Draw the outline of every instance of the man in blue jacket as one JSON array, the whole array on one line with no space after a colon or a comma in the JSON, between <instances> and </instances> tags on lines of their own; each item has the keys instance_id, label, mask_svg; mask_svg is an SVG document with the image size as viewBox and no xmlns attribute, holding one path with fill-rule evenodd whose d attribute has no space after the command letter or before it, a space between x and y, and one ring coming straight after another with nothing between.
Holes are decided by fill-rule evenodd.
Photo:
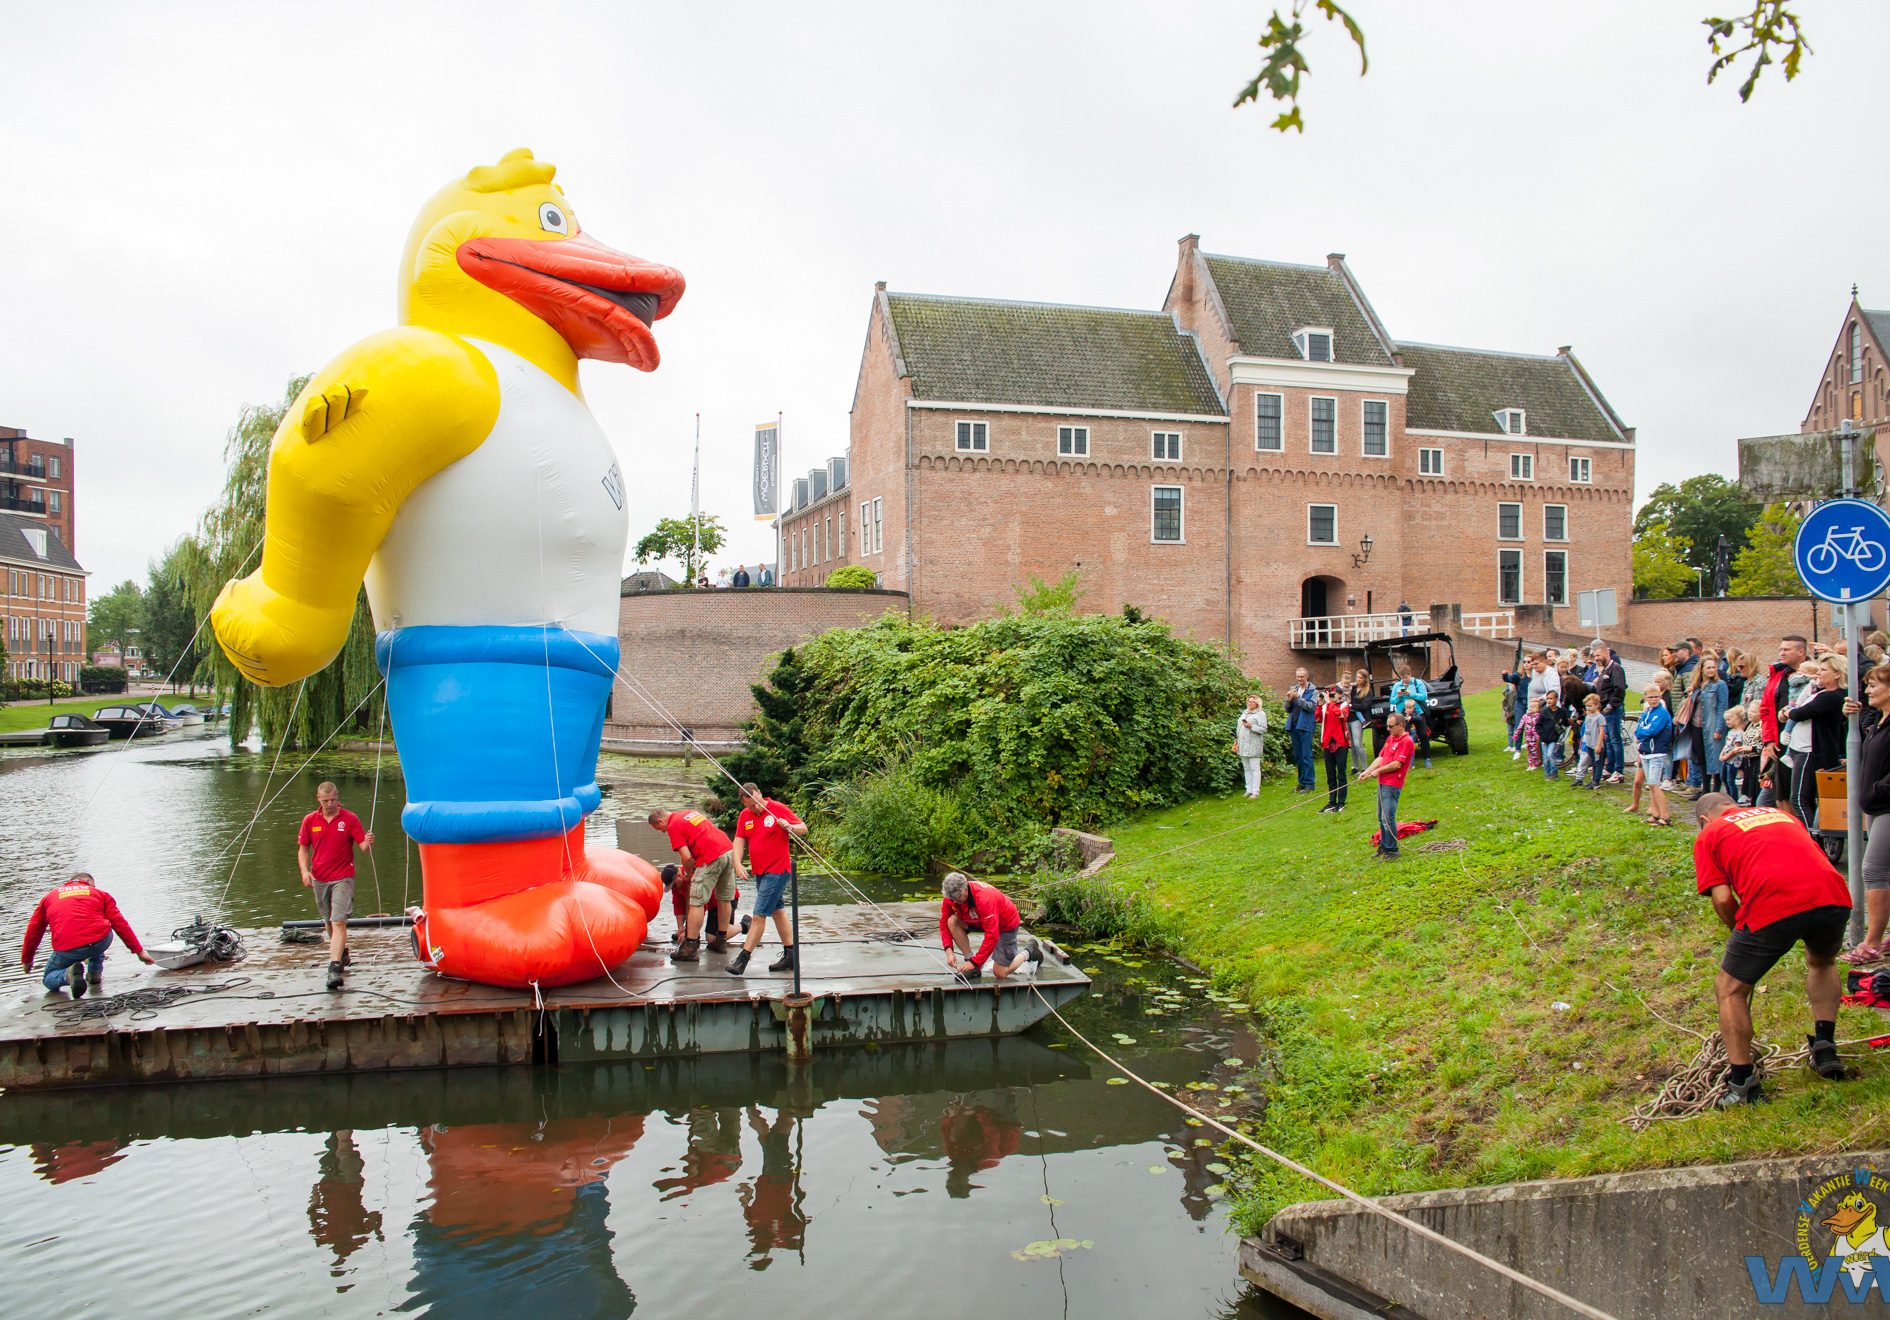
<instances>
[{"instance_id":1,"label":"man in blue jacket","mask_svg":"<svg viewBox=\"0 0 1890 1320\"><path fill-rule=\"evenodd\" d=\"M1311 792L1315 787L1313 747L1316 739L1318 695L1317 689L1310 684L1307 670L1300 668L1296 670L1294 686L1288 691L1285 702L1292 757L1297 771L1297 792Z\"/></svg>"}]
</instances>

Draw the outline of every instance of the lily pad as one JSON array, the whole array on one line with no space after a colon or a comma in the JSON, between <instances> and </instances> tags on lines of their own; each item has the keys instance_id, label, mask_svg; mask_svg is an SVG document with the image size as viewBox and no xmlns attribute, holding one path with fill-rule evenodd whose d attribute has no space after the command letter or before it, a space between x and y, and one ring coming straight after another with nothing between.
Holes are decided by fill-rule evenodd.
<instances>
[{"instance_id":1,"label":"lily pad","mask_svg":"<svg viewBox=\"0 0 1890 1320\"><path fill-rule=\"evenodd\" d=\"M1168 1166L1149 1166L1148 1170L1149 1174L1158 1175L1164 1174L1169 1171Z\"/></svg>"},{"instance_id":2,"label":"lily pad","mask_svg":"<svg viewBox=\"0 0 1890 1320\"><path fill-rule=\"evenodd\" d=\"M1226 1192L1226 1187L1222 1184L1216 1184L1205 1189L1205 1195L1211 1198L1217 1198L1225 1196Z\"/></svg>"},{"instance_id":3,"label":"lily pad","mask_svg":"<svg viewBox=\"0 0 1890 1320\"><path fill-rule=\"evenodd\" d=\"M1127 1079L1118 1077L1113 1077L1106 1080L1106 1084L1113 1085L1127 1085Z\"/></svg>"},{"instance_id":4,"label":"lily pad","mask_svg":"<svg viewBox=\"0 0 1890 1320\"><path fill-rule=\"evenodd\" d=\"M1205 1165L1206 1170L1218 1176L1227 1176L1231 1171L1230 1167L1221 1162L1215 1162Z\"/></svg>"},{"instance_id":5,"label":"lily pad","mask_svg":"<svg viewBox=\"0 0 1890 1320\"><path fill-rule=\"evenodd\" d=\"M1066 1251L1094 1248L1094 1240L1060 1239L1033 1241L1020 1250L1015 1250L1010 1253L1014 1259L1027 1263L1031 1261L1060 1258Z\"/></svg>"},{"instance_id":6,"label":"lily pad","mask_svg":"<svg viewBox=\"0 0 1890 1320\"><path fill-rule=\"evenodd\" d=\"M1195 1147L1212 1147L1214 1144L1213 1140L1206 1138L1196 1138L1193 1143Z\"/></svg>"},{"instance_id":7,"label":"lily pad","mask_svg":"<svg viewBox=\"0 0 1890 1320\"><path fill-rule=\"evenodd\" d=\"M1046 1205L1057 1206L1066 1204L1067 1202L1052 1197L1047 1194L1040 1195L1040 1201Z\"/></svg>"},{"instance_id":8,"label":"lily pad","mask_svg":"<svg viewBox=\"0 0 1890 1320\"><path fill-rule=\"evenodd\" d=\"M1119 1044L1130 1045L1137 1043L1136 1038L1120 1033L1115 1033L1113 1037Z\"/></svg>"}]
</instances>

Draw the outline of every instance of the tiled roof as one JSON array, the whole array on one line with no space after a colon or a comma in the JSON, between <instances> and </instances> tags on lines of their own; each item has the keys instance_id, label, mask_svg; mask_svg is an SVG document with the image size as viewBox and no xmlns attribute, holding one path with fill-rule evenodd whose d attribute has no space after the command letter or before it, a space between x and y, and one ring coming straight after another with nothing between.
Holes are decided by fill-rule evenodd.
<instances>
[{"instance_id":1,"label":"tiled roof","mask_svg":"<svg viewBox=\"0 0 1890 1320\"><path fill-rule=\"evenodd\" d=\"M1408 384L1406 426L1413 428L1491 434L1499 431L1494 412L1516 406L1526 410L1526 433L1528 437L1615 442L1624 439L1583 383L1569 357L1515 354L1400 342L1403 365L1415 371Z\"/></svg>"},{"instance_id":2,"label":"tiled roof","mask_svg":"<svg viewBox=\"0 0 1890 1320\"><path fill-rule=\"evenodd\" d=\"M1301 326L1331 326L1333 331L1333 361L1346 364L1393 366L1340 275L1330 267L1288 264L1221 255L1203 254L1203 259L1243 353L1262 357L1295 359L1302 356L1291 335Z\"/></svg>"},{"instance_id":3,"label":"tiled roof","mask_svg":"<svg viewBox=\"0 0 1890 1320\"><path fill-rule=\"evenodd\" d=\"M1165 412L1218 417L1224 412L1211 377L1193 339L1178 330L1168 313L893 293L884 295L916 398L1031 406Z\"/></svg>"},{"instance_id":4,"label":"tiled roof","mask_svg":"<svg viewBox=\"0 0 1890 1320\"><path fill-rule=\"evenodd\" d=\"M57 529L31 517L0 511L0 559L37 564L46 567L76 572L84 571L60 539ZM40 556L24 533L29 529L45 532L46 555Z\"/></svg>"},{"instance_id":5,"label":"tiled roof","mask_svg":"<svg viewBox=\"0 0 1890 1320\"><path fill-rule=\"evenodd\" d=\"M1890 350L1890 311L1860 309L1867 320L1880 346Z\"/></svg>"}]
</instances>

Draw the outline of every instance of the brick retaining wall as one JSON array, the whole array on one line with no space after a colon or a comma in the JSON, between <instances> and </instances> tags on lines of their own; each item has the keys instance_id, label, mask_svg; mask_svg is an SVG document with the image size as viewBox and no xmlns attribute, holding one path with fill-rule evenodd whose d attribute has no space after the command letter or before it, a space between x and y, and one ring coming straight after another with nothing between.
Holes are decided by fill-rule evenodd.
<instances>
[{"instance_id":1,"label":"brick retaining wall","mask_svg":"<svg viewBox=\"0 0 1890 1320\"><path fill-rule=\"evenodd\" d=\"M628 592L621 597L619 631L622 665L604 735L606 749L640 751L677 750L679 736L622 677L631 673L673 717L705 744L740 740L740 725L754 713L750 685L760 680L775 655L813 635L837 627L858 627L891 610L908 611L907 593L887 590L836 590L791 587Z\"/></svg>"},{"instance_id":2,"label":"brick retaining wall","mask_svg":"<svg viewBox=\"0 0 1890 1320\"><path fill-rule=\"evenodd\" d=\"M1622 611L1624 628L1634 642L1657 647L1669 645L1683 636L1697 637L1708 643L1722 640L1733 647L1754 652L1767 661L1775 656L1779 637L1793 632L1815 640L1836 641L1836 631L1830 624L1830 606L1806 596L1647 600L1635 600ZM1873 616L1881 619L1882 611L1873 601Z\"/></svg>"}]
</instances>

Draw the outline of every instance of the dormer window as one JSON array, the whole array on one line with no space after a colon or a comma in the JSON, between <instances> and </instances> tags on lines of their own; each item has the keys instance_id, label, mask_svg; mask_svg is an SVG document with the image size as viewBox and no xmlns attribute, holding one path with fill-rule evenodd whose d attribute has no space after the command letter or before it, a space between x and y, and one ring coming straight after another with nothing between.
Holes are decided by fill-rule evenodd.
<instances>
[{"instance_id":1,"label":"dormer window","mask_svg":"<svg viewBox=\"0 0 1890 1320\"><path fill-rule=\"evenodd\" d=\"M1332 333L1331 327L1302 327L1292 332L1293 341L1305 360L1319 362L1332 362Z\"/></svg>"},{"instance_id":2,"label":"dormer window","mask_svg":"<svg viewBox=\"0 0 1890 1320\"><path fill-rule=\"evenodd\" d=\"M1497 410L1494 414L1500 433L1515 435L1526 434L1526 425L1525 410L1517 408Z\"/></svg>"},{"instance_id":3,"label":"dormer window","mask_svg":"<svg viewBox=\"0 0 1890 1320\"><path fill-rule=\"evenodd\" d=\"M48 535L45 529L22 529L23 534L29 545L38 557L42 559L48 557Z\"/></svg>"}]
</instances>

